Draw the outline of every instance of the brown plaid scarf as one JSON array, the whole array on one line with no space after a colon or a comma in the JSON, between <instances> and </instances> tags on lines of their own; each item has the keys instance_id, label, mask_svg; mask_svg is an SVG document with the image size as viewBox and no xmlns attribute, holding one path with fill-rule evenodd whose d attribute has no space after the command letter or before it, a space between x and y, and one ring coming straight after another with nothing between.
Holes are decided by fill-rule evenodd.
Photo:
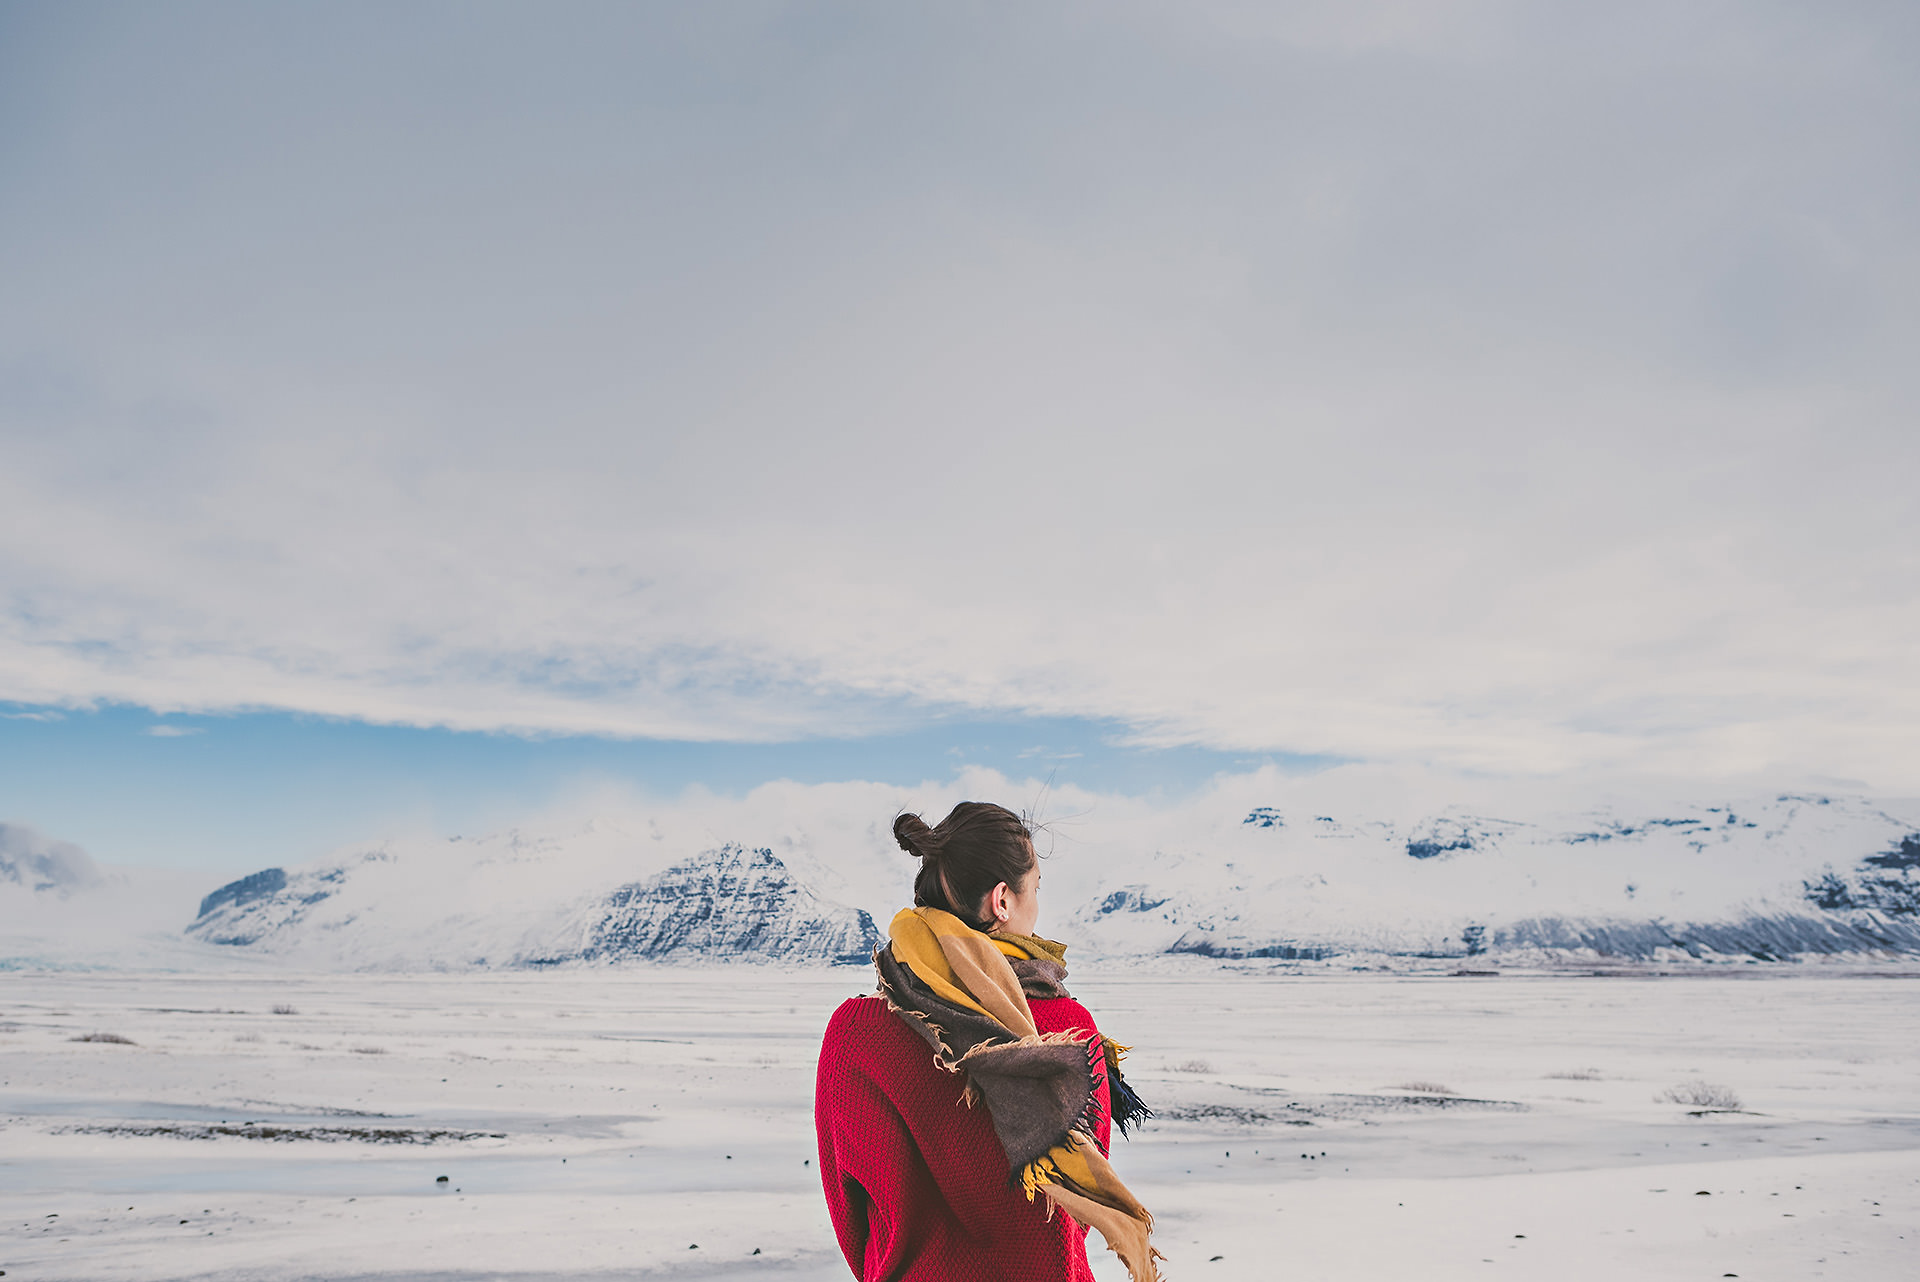
<instances>
[{"instance_id":1,"label":"brown plaid scarf","mask_svg":"<svg viewBox=\"0 0 1920 1282\"><path fill-rule=\"evenodd\" d=\"M984 1101L1013 1173L1031 1201L1037 1191L1081 1223L1098 1229L1129 1270L1132 1282L1159 1282L1155 1259L1163 1258L1148 1240L1153 1219L1114 1172L1094 1135L1100 1109L1096 1088L1103 1075L1108 1082L1114 1123L1124 1131L1149 1113L1123 1081L1118 1064L1126 1048L1084 1030L1039 1034L1027 999L1065 996L1064 946L1032 936L988 936L937 908L903 909L890 924L890 942L874 955L882 993L892 1009L933 1046L936 1065L966 1078L966 1102Z\"/></svg>"}]
</instances>

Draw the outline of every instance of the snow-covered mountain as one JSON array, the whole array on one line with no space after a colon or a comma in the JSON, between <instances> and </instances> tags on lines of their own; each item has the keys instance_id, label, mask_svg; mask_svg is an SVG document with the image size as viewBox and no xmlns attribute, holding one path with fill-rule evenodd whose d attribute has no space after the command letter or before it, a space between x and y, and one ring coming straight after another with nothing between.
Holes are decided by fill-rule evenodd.
<instances>
[{"instance_id":1,"label":"snow-covered mountain","mask_svg":"<svg viewBox=\"0 0 1920 1282\"><path fill-rule=\"evenodd\" d=\"M765 848L750 850L730 843L647 880L622 887L588 903L555 940L556 947L543 956L525 958L531 965L570 961L602 962L689 957L747 957L789 961L867 963L882 940L868 912L824 901L795 880L782 861Z\"/></svg>"},{"instance_id":2,"label":"snow-covered mountain","mask_svg":"<svg viewBox=\"0 0 1920 1282\"><path fill-rule=\"evenodd\" d=\"M1356 961L1365 956L1655 960L1920 955L1920 812L1858 798L1789 794L1723 804L1540 814L1450 808L1411 821L1212 796L1204 808L1122 815L1056 846L1043 867L1043 929L1095 954ZM608 964L631 960L720 959L863 962L880 939L875 924L907 899L912 862L890 851L884 824L761 814L742 824L746 840L679 845L660 828L595 824L539 838L512 831L477 841L380 845L291 870L266 869L207 894L188 932L194 939L311 964L360 968Z\"/></svg>"},{"instance_id":3,"label":"snow-covered mountain","mask_svg":"<svg viewBox=\"0 0 1920 1282\"><path fill-rule=\"evenodd\" d=\"M1920 835L1913 820L1866 801L1813 795L1779 795L1735 806L1677 806L1638 816L1605 811L1569 817L1523 818L1451 811L1404 825L1259 806L1242 817L1239 834L1214 831L1204 847L1163 849L1120 866L1070 916L1071 925L1115 951L1313 959L1362 952L1443 956L1546 954L1654 960L1719 956L1766 959L1815 954L1920 953Z\"/></svg>"},{"instance_id":4,"label":"snow-covered mountain","mask_svg":"<svg viewBox=\"0 0 1920 1282\"><path fill-rule=\"evenodd\" d=\"M800 962L866 962L881 940L869 913L823 899L798 880L771 851L729 843L696 854L650 877L604 890L569 896L557 877L573 852L566 840L528 840L517 832L468 844L474 858L433 858L384 847L294 871L266 868L207 894L186 934L199 940L307 961L358 967L528 965L726 958ZM434 865L465 893L408 899Z\"/></svg>"}]
</instances>

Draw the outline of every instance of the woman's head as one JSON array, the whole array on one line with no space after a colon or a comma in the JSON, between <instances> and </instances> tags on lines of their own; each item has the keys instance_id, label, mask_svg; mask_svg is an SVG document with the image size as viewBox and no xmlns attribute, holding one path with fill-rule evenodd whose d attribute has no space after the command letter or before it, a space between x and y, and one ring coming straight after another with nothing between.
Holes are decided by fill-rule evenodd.
<instances>
[{"instance_id":1,"label":"woman's head","mask_svg":"<svg viewBox=\"0 0 1920 1282\"><path fill-rule=\"evenodd\" d=\"M903 813L894 821L894 834L901 848L922 861L914 886L914 904L948 911L980 929L1030 935L1038 921L1038 861L1026 824L1010 810L992 803L962 802L938 826L930 827L917 815Z\"/></svg>"}]
</instances>

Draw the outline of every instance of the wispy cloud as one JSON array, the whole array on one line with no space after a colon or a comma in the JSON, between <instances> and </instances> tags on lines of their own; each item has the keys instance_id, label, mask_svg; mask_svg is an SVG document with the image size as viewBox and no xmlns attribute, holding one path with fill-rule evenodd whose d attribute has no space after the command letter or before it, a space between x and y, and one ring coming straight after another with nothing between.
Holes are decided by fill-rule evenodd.
<instances>
[{"instance_id":1,"label":"wispy cloud","mask_svg":"<svg viewBox=\"0 0 1920 1282\"><path fill-rule=\"evenodd\" d=\"M955 707L1123 720L1147 739L1518 772L1614 767L1828 770L1891 786L1920 784L1919 435L1911 430L1920 293L1920 106L1907 90L1920 36L1899 10L1756 4L1681 18L1654 4L1555 13L1491 3L1434 23L1399 5L1117 7L1102 22L1038 7L1012 43L993 15L905 7L863 24L636 9L475 16L450 54L429 17L322 10L147 12L29 25L0 51L19 132L93 143L0 148L0 427L0 700L285 709L395 723L715 740L847 732ZM132 203L117 198L126 173L163 173Z\"/></svg>"},{"instance_id":2,"label":"wispy cloud","mask_svg":"<svg viewBox=\"0 0 1920 1282\"><path fill-rule=\"evenodd\" d=\"M202 727L159 724L146 727L143 733L149 736L167 738L193 736L204 732Z\"/></svg>"}]
</instances>

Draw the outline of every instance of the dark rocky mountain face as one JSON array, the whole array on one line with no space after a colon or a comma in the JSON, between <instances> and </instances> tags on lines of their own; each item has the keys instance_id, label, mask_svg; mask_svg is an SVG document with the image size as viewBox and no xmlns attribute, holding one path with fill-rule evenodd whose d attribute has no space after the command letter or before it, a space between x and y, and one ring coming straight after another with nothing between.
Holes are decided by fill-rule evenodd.
<instances>
[{"instance_id":1,"label":"dark rocky mountain face","mask_svg":"<svg viewBox=\"0 0 1920 1282\"><path fill-rule=\"evenodd\" d=\"M270 868L238 879L223 886L203 898L196 920L205 919L216 910L227 905L237 907L282 892L287 884L287 876L282 868Z\"/></svg>"},{"instance_id":2,"label":"dark rocky mountain face","mask_svg":"<svg viewBox=\"0 0 1920 1282\"><path fill-rule=\"evenodd\" d=\"M1868 857L1863 861L1866 866L1882 869L1908 871L1920 869L1920 832L1904 836L1894 849Z\"/></svg>"},{"instance_id":3,"label":"dark rocky mountain face","mask_svg":"<svg viewBox=\"0 0 1920 1282\"><path fill-rule=\"evenodd\" d=\"M577 960L599 962L672 959L720 960L746 958L800 962L866 963L882 941L869 913L823 900L799 882L769 848L750 849L731 843L669 869L650 880L619 887L584 913L578 948L526 959L528 965Z\"/></svg>"},{"instance_id":4,"label":"dark rocky mountain face","mask_svg":"<svg viewBox=\"0 0 1920 1282\"><path fill-rule=\"evenodd\" d=\"M1170 954L1182 954L1229 960L1265 959L1305 961L1317 961L1340 955L1340 948L1282 942L1242 946L1218 943L1205 932L1189 931L1165 950Z\"/></svg>"},{"instance_id":5,"label":"dark rocky mountain face","mask_svg":"<svg viewBox=\"0 0 1920 1282\"><path fill-rule=\"evenodd\" d=\"M1163 894L1157 895L1145 886L1129 886L1110 893L1101 900L1095 910L1100 916L1118 912L1149 912L1165 904L1170 896Z\"/></svg>"},{"instance_id":6,"label":"dark rocky mountain face","mask_svg":"<svg viewBox=\"0 0 1920 1282\"><path fill-rule=\"evenodd\" d=\"M1850 926L1876 938L1900 942L1908 952L1920 950L1920 833L1906 834L1888 851L1867 856L1850 875L1828 871L1821 878L1804 882L1806 901L1818 908L1843 917Z\"/></svg>"},{"instance_id":7,"label":"dark rocky mountain face","mask_svg":"<svg viewBox=\"0 0 1920 1282\"><path fill-rule=\"evenodd\" d=\"M272 939L277 942L295 934L314 908L339 893L349 875L350 864L291 874L280 868L268 868L224 885L202 899L197 917L186 929L187 934L213 944L244 947ZM382 855L373 853L361 856L361 862L383 859Z\"/></svg>"},{"instance_id":8,"label":"dark rocky mountain face","mask_svg":"<svg viewBox=\"0 0 1920 1282\"><path fill-rule=\"evenodd\" d=\"M1920 954L1920 927L1911 919L1887 918L1868 913L1754 914L1729 922L1603 921L1544 918L1519 921L1495 931L1494 945L1500 949L1586 950L1600 957L1648 961L1677 951L1697 959L1709 954L1773 961L1798 956L1838 956L1850 954Z\"/></svg>"}]
</instances>

